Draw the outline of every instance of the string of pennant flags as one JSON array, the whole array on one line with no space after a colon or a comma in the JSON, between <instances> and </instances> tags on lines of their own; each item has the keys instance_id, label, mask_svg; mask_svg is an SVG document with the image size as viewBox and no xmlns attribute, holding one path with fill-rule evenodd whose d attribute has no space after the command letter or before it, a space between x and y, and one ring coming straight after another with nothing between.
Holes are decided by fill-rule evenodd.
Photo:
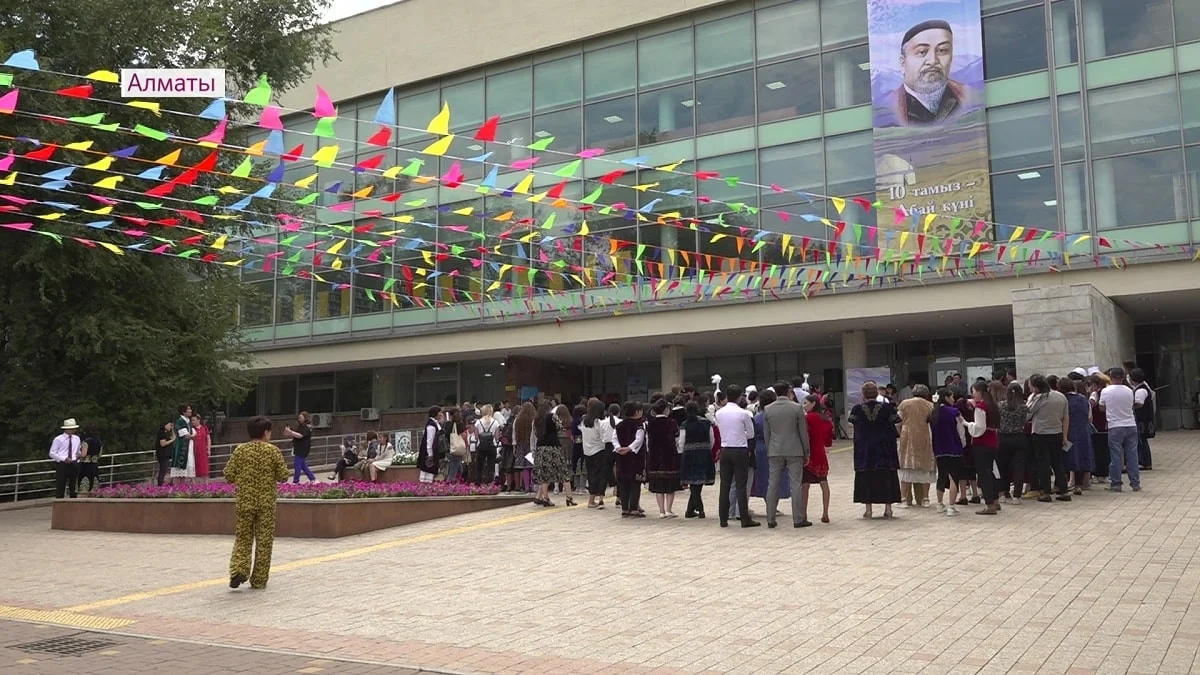
<instances>
[{"instance_id":1,"label":"string of pennant flags","mask_svg":"<svg viewBox=\"0 0 1200 675\"><path fill-rule=\"evenodd\" d=\"M954 219L950 237L938 237L927 233L938 216L931 214L919 219L917 215L910 217L898 209L894 214L896 225L910 224L921 231L899 231L875 226L849 225L854 234L855 243L845 242L846 252L844 257L837 246L848 226L843 220L835 222L807 214L789 214L785 211L766 209L763 210L780 214L781 220L787 220L787 216L796 215L807 220L819 220L836 232L832 239L805 237L799 242L799 248L803 252L802 259L806 259L809 246L816 244L825 249L826 261L824 270L811 267L806 270L811 278L814 273L828 283L831 276L836 280L836 274L841 273L845 282L857 277L869 280L883 278L887 275L874 276L865 271L866 263L873 260L876 269L894 267L897 275L901 275L906 267L910 271L923 272L922 255L927 255L933 270L932 259L935 251L942 256L942 271L944 271L947 257L953 254L961 254L972 260L979 254L993 249L993 242L977 240L982 235L993 233L988 231L994 226L997 237L997 264L1001 264L1006 248L1011 251L1009 260L1016 260L1018 252L1022 252L1021 261L1008 265L1020 271L1020 266L1027 264L1036 264L1041 254L1041 248L1034 248L1032 256L1025 256L1024 250L1051 239L1057 242L1064 241L1067 234L1018 226L1008 226L981 221L975 222L973 229L968 222L962 240L954 238L963 224L960 219ZM219 149L246 155L236 169L227 176L265 183L255 194L242 197L237 203L224 208L243 213L254 198L279 201L273 197L274 187L282 185L283 161L302 159L303 145L291 152L283 152L282 147L282 123L280 119L281 108L270 105L270 89L264 76L255 88L244 97L243 101L263 108L260 126L270 129L273 137L278 133L278 147L270 150L271 138L249 147L230 146L223 143L228 121L224 109L225 100L214 101L200 116L215 116L220 113L216 128L209 134L197 139L182 139L151 127L139 124L130 130L123 130L119 125L103 125L103 113L66 119L69 123L88 126L100 131L115 132L129 132L152 140ZM745 243L754 242L752 253L756 253L769 243L779 244L784 255L791 259L797 247L789 245L792 235L761 230L750 237L751 228L739 228L727 226L720 218L704 220L693 218L671 217L672 214L656 214L644 208L635 212L622 204L602 205L598 210L603 215L624 211L623 218L640 222L651 222L645 213L656 216L658 225L703 231L705 225L713 225L737 232L737 234L708 231L712 238L709 243L714 243L725 237L736 239L739 255ZM609 237L610 255L615 255L619 249L628 248L636 250L634 261L641 275L624 275L630 282L651 284L660 291L666 283L674 287L680 286L685 274L684 268L676 266L679 279L671 279L668 275L669 266L662 264L669 259L674 267L676 254L687 262L689 279L703 280L705 270L701 269L697 259L697 268L694 272L690 270L689 251L632 242L625 242ZM410 162L406 167L395 166L382 171L383 178L395 178L401 175L409 176L419 183L436 183L446 187L475 187L477 191L487 193L494 190L509 197L518 194L529 194L537 171L530 170L540 157L535 157L528 160L519 160L510 164L492 163L491 179L502 168L527 171L526 176L511 188L501 191L495 185L495 180L484 179L479 185L465 185L460 165L456 162L445 176L422 176L418 161ZM789 276L795 280L802 265L761 265L755 260L705 254L691 253L698 259L702 256L707 259L710 267L712 259L717 259L722 266L726 260L738 263L734 266L737 272L745 272L748 265L751 272L759 271L756 282L754 274L738 274L750 284L758 284L764 288L768 286L766 282L783 279ZM133 147L133 152L115 151L111 153L100 153L101 159L86 165L67 165L62 168L38 176L47 180L38 187L61 190L70 182L69 177L76 168L107 171L115 159L134 159L137 148ZM168 200L168 195L178 185L193 185L200 173L215 173L216 154L215 150L205 162L185 169L183 174L146 191L145 195ZM127 177L161 180L162 171L169 166L174 167L181 155L180 147L165 157L154 161L157 166L139 174L111 175L92 185L98 189L119 190L117 184ZM316 205L315 208L322 208L344 215L351 214L365 218L375 218L382 217L400 222L413 222L437 229L437 224L420 222L410 215L387 217L377 210L365 210L361 213L352 212L354 201L372 199L372 194L369 189L365 193L355 192L348 201L331 206ZM454 135L449 132L449 108L444 106L442 111L427 126L425 131L438 136L438 140L422 153L444 158ZM537 203L544 199L552 199L551 204L560 208L568 207L572 202L579 211L595 211L600 192L578 201L563 199L560 184L527 200ZM392 128L410 128L395 126L394 109L387 101L393 94L389 91L375 121L380 123L380 130L366 144L388 148ZM638 169L652 169L671 174L687 175L699 181L722 179L716 172L687 172L678 170L683 162L662 166L652 166L647 158L635 158L618 162ZM332 120L336 115L336 111L324 90L318 87L318 97L313 113L318 119L317 128L313 131L313 136L332 135ZM277 154L282 161L266 180L256 179L249 174L252 168L252 156L262 156L266 154ZM583 159L596 159L617 162L600 157L602 150L592 150L576 154L570 164L555 171L552 175L562 178L575 178ZM423 244L432 246L435 251L451 251L434 253L427 251L421 251L427 263L435 263L448 257L461 257L466 250L464 246L457 252L451 247L436 241L428 242L415 238ZM334 258L334 263L340 262L339 252L347 245L347 238L338 238L332 230L326 230L331 237L327 249L321 250L320 244L303 247L313 251L314 258L325 252ZM325 165L334 166L338 151L338 145L329 145L319 148L309 159L319 166ZM5 66L35 70L39 69L31 52L17 52L5 62ZM54 91L56 95L84 99L93 99L93 86L89 83ZM553 221L555 214L551 214L541 229L550 231L545 237L533 229L534 223L529 223L531 232L520 239L529 244L535 239L550 241L554 240ZM41 146L33 139L10 139L16 141L33 141L39 148L23 154L22 157L50 162L56 146ZM0 113L17 114L19 89L14 89L0 97ZM384 155L380 154L350 167L355 173L378 172ZM499 122L499 118L493 118L482 126L476 134L476 139L495 143L495 127ZM586 219L579 228L572 222L564 228L562 234L580 242L588 236ZM261 227L265 223L247 220L228 214L200 214L196 211L191 212L199 216L202 224L205 216L215 219L250 224ZM369 237L356 236L370 233L369 229L361 232L359 228L350 228L342 232L348 234L352 231L355 236L355 241L379 247L385 244L392 245L396 241L378 240L370 243ZM283 223L279 233L299 231L304 221L292 215L289 219L283 218L284 214L275 214ZM213 243L221 242L221 249L227 241L238 239L227 233L191 228L203 237L213 237ZM146 109L153 114L161 116L164 112L158 103L131 101L119 104ZM848 201L843 199L801 192L810 202L813 198L828 199L841 214ZM468 258L477 269L483 265L483 255L502 257L498 245L494 252L481 246L478 251L480 258ZM83 78L104 82L116 82L116 74L106 71L96 71ZM85 140L63 146L65 149L82 152L91 152L93 141ZM613 185L627 170L619 168L599 179L599 183ZM874 247L874 254L855 257L855 253L861 246L865 233L868 243L879 243ZM708 203L716 203L729 207L731 213L745 209L757 212L756 207L735 203L724 203L711 198ZM554 153L548 146L554 139L548 138L526 147L546 153ZM1158 244L1133 242L1129 240L1117 240L1121 245L1140 248L1165 248ZM220 206L220 198L215 195L207 195L196 201L202 206ZM649 275L644 275L643 258L646 252L657 253L660 261L644 260L651 271ZM16 157L10 149L8 156L0 161L0 170L7 171ZM626 186L643 192L657 193L657 184ZM313 207L320 193L314 192L297 202ZM302 189L307 188L317 178L315 174L292 185ZM530 291L534 291L533 280L536 273L554 274L548 270L533 270L528 270ZM862 198L851 199L865 209L877 208L878 204L873 204ZM12 76L0 72L0 86L11 86L13 82ZM235 186L223 186L217 191L229 194L243 194ZM607 273L607 283L618 285L618 272L614 270ZM162 203L132 202L140 207L165 208ZM723 295L732 291L731 287L723 286L712 291L714 296ZM1079 235L1069 246L1076 246L1087 241L1091 235ZM779 186L758 186L747 182L742 185L783 192ZM462 227L466 234L474 234L484 241L488 238L485 232L473 233ZM15 172L0 182L11 185L15 184ZM384 232L384 236L390 236L398 242L401 238L398 232ZM1111 249L1111 243L1100 237L1099 246ZM977 261L976 271L986 274L986 266ZM907 248L910 238L918 245L915 252ZM501 242L514 232L510 230L497 236ZM501 221L501 217L482 215L477 218ZM737 184L736 177L725 177L725 181L733 186ZM339 226L313 222L317 227L334 228ZM1008 228L1007 243L1001 239L1003 228ZM1124 261L1114 257L1112 264L1120 267ZM961 264L956 256L955 269L961 272ZM1069 267L1070 263L1069 254L1064 253L1063 258ZM720 281L730 281L730 273L726 273ZM256 243L268 243L275 245L276 241L264 242L260 236ZM456 227L442 224L439 229L452 229ZM586 267L574 270L587 275ZM585 286L583 279L575 276L577 282ZM554 291L550 289L539 289L553 295ZM320 261L315 259L314 270L320 265ZM418 207L424 204L408 203L409 206ZM541 262L547 262L543 249ZM493 261L488 263L495 269L498 265ZM491 283L493 287L500 282L498 278ZM474 215L469 211L459 215L470 216ZM696 197L703 202L707 199L701 195ZM62 120L50 115L43 115L47 118ZM933 249L926 254L927 243ZM1052 258L1058 257L1052 252L1046 256ZM521 255L521 262L531 262ZM167 110L168 114L185 114ZM848 272L852 264L856 271ZM655 264L659 275L654 276ZM666 192L666 196L679 196ZM518 266L503 265L511 269ZM553 194L557 187L560 194ZM474 160L486 161L485 157ZM391 118L386 117L391 109ZM27 110L19 114L30 114ZM735 277L734 286L739 282ZM509 212L508 219L514 217ZM167 245L165 241L158 246ZM396 195L396 202L401 196ZM561 274L565 279L568 274ZM611 261L615 269L615 261ZM404 148L389 148L399 150ZM541 172L547 175L551 172ZM436 268L432 273L437 274Z\"/></svg>"}]
</instances>

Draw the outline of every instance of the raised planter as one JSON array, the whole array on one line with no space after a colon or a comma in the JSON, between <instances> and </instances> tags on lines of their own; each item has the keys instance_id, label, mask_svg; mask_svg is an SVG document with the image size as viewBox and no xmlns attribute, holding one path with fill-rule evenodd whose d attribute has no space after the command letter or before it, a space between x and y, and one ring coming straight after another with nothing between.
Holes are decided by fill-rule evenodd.
<instances>
[{"instance_id":1,"label":"raised planter","mask_svg":"<svg viewBox=\"0 0 1200 675\"><path fill-rule=\"evenodd\" d=\"M532 498L526 496L495 495L497 496L368 498L348 499L279 499L277 507L276 536L300 538L336 538L441 518L526 503ZM149 499L79 498L54 501L52 513L52 529L157 534L234 534L234 501L230 499Z\"/></svg>"},{"instance_id":2,"label":"raised planter","mask_svg":"<svg viewBox=\"0 0 1200 675\"><path fill-rule=\"evenodd\" d=\"M419 471L416 466L394 465L379 473L377 483L415 482L419 481ZM348 467L343 474L345 480L352 480L356 479L369 481L369 469L361 472L356 468Z\"/></svg>"}]
</instances>

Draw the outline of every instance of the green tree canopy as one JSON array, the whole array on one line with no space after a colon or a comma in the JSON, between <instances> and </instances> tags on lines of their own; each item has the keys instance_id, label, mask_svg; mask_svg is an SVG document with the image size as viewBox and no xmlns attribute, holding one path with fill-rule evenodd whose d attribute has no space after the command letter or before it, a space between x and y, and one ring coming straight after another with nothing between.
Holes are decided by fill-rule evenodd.
<instances>
[{"instance_id":1,"label":"green tree canopy","mask_svg":"<svg viewBox=\"0 0 1200 675\"><path fill-rule=\"evenodd\" d=\"M43 456L63 418L74 417L83 425L97 425L112 451L149 449L155 430L185 401L204 411L245 393L252 384L245 347L237 327L237 306L243 292L231 268L133 252L120 256L50 237L0 229L0 461ZM152 112L96 99L117 100L116 85L98 85L94 100L69 99L52 93L83 81L55 73L81 74L124 67L226 68L228 97L236 97L266 73L275 92L294 87L309 75L314 62L332 57L327 27L317 24L327 0L7 0L0 14L0 61L12 52L35 48L42 72L12 71L22 101L16 114L0 115L0 157L12 148L18 156L37 147L20 137L58 144L94 139L93 153L140 145L139 156L168 153L180 146L132 135L127 130L139 122L193 139L212 131L213 120L166 113L156 118ZM0 194L96 207L91 183L109 174L77 169L67 190L49 193L34 180L0 187ZM69 117L104 112L106 123L121 122L118 132L104 132L78 125L48 123L22 111ZM82 218L68 216L59 221L39 221L37 228L61 235L104 240L104 233L81 228ZM33 176L64 166L20 158L11 169ZM162 108L198 114L208 100L164 99ZM211 193L211 178L203 175L196 185L171 195L185 200ZM83 166L99 156L63 149L54 160ZM211 150L186 146L178 166L196 164ZM35 204L18 213L0 211L0 223L28 221ZM125 178L124 191L144 190L156 183ZM123 202L112 215L146 215ZM188 235L160 227L153 234L180 239ZM250 114L231 103L229 115ZM131 242L115 235L109 241L122 246ZM240 141L231 129L228 142ZM113 198L136 199L124 192Z\"/></svg>"}]
</instances>

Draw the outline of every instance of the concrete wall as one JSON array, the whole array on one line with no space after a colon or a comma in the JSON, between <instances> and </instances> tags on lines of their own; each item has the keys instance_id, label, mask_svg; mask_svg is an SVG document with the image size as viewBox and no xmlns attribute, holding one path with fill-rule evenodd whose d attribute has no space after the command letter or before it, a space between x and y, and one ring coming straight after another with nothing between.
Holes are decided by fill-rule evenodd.
<instances>
[{"instance_id":1,"label":"concrete wall","mask_svg":"<svg viewBox=\"0 0 1200 675\"><path fill-rule=\"evenodd\" d=\"M505 374L506 382L506 399L516 401L523 386L536 386L544 396L563 396L562 402L572 407L586 391L585 369L577 364L559 363L523 356L508 356L506 360Z\"/></svg>"},{"instance_id":2,"label":"concrete wall","mask_svg":"<svg viewBox=\"0 0 1200 675\"><path fill-rule=\"evenodd\" d=\"M317 64L309 82L281 95L280 102L286 108L307 109L313 106L316 84L321 84L337 102L527 54L587 38L726 3L731 0L538 0L491 2L484 0L405 0L334 23L333 46L339 58L326 65Z\"/></svg>"},{"instance_id":3,"label":"concrete wall","mask_svg":"<svg viewBox=\"0 0 1200 675\"><path fill-rule=\"evenodd\" d=\"M1049 286L1012 291L1012 310L1018 373L1023 377L1034 373L1063 375L1077 367L1097 366L1103 369L1116 365L1133 355L1132 323L1127 314L1090 284L1075 284L1064 286Z\"/></svg>"}]
</instances>

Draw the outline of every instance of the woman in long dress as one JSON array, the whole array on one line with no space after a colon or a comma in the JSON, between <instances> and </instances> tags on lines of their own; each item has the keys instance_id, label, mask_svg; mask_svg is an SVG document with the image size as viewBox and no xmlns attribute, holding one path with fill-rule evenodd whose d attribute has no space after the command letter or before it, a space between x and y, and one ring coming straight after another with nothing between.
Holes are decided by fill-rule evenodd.
<instances>
[{"instance_id":1,"label":"woman in long dress","mask_svg":"<svg viewBox=\"0 0 1200 675\"><path fill-rule=\"evenodd\" d=\"M195 475L199 482L203 483L207 482L210 474L209 461L209 455L211 440L211 433L199 415L192 415L193 429L195 433L193 449L195 468Z\"/></svg>"},{"instance_id":2,"label":"woman in long dress","mask_svg":"<svg viewBox=\"0 0 1200 675\"><path fill-rule=\"evenodd\" d=\"M954 393L948 388L941 388L935 395L934 400L936 407L931 420L934 452L938 470L938 512L950 517L959 515L956 506L964 504L958 497L965 498L967 486L966 475L963 466L964 462L966 429L965 422L958 408L954 403ZM949 501L943 502L945 489L949 489Z\"/></svg>"},{"instance_id":3,"label":"woman in long dress","mask_svg":"<svg viewBox=\"0 0 1200 675\"><path fill-rule=\"evenodd\" d=\"M570 467L568 462L569 450L569 410L567 425L556 412L543 405L543 411L539 413L535 427L537 441L534 450L534 467L535 481L539 488L539 492L533 503L546 507L556 506L550 499L551 485L557 483L569 484L571 479ZM568 490L566 501L568 506L575 505ZM566 444L567 451L563 452Z\"/></svg>"},{"instance_id":4,"label":"woman in long dress","mask_svg":"<svg viewBox=\"0 0 1200 675\"><path fill-rule=\"evenodd\" d=\"M652 416L646 426L647 451L646 460L646 475L650 492L654 494L659 508L659 519L676 518L673 508L675 493L681 489L680 470L681 466L680 459L681 448L679 440L680 429L677 423L668 416L670 405L665 398L654 402L652 409Z\"/></svg>"},{"instance_id":5,"label":"woman in long dress","mask_svg":"<svg viewBox=\"0 0 1200 675\"><path fill-rule=\"evenodd\" d=\"M537 417L535 408L532 403L525 402L514 415L513 432L513 470L518 482L525 493L533 493L532 467L532 453L535 422Z\"/></svg>"},{"instance_id":6,"label":"woman in long dress","mask_svg":"<svg viewBox=\"0 0 1200 675\"><path fill-rule=\"evenodd\" d=\"M715 464L713 460L712 451L715 441L714 425L704 416L700 403L693 401L685 405L686 416L682 429L684 444L680 470L681 483L689 486L690 496L684 518L706 518L702 498L702 490L705 485L713 485L715 481Z\"/></svg>"},{"instance_id":7,"label":"woman in long dress","mask_svg":"<svg viewBox=\"0 0 1200 675\"><path fill-rule=\"evenodd\" d=\"M192 408L189 404L179 406L179 414L174 423L175 441L170 473L173 483L179 484L195 478L194 435L194 430L191 423Z\"/></svg>"},{"instance_id":8,"label":"woman in long dress","mask_svg":"<svg viewBox=\"0 0 1200 675\"><path fill-rule=\"evenodd\" d=\"M820 406L820 397L810 394L803 397L803 404L806 415L806 423L810 444L810 457L803 469L802 504L802 523L810 522L807 517L810 486L816 484L820 486L822 493L823 514L821 519L822 523L829 523L830 488L828 482L829 465L827 448L831 447L834 437L833 425L822 413Z\"/></svg>"},{"instance_id":9,"label":"woman in long dress","mask_svg":"<svg viewBox=\"0 0 1200 675\"><path fill-rule=\"evenodd\" d=\"M868 381L862 387L862 403L854 406L847 418L854 429L854 459L855 473L854 502L866 504L863 518L872 519L874 503L885 505L884 519L893 519L892 504L900 501L898 474L899 463L897 446L899 415L890 404L878 401L879 392L876 382Z\"/></svg>"},{"instance_id":10,"label":"woman in long dress","mask_svg":"<svg viewBox=\"0 0 1200 675\"><path fill-rule=\"evenodd\" d=\"M1066 377L1059 380L1059 391L1066 396L1068 403L1068 440L1072 445L1065 457L1065 469L1073 480L1073 491L1075 495L1081 495L1083 489L1090 489L1091 477L1095 459L1092 444L1091 408L1087 397L1078 390L1084 385Z\"/></svg>"},{"instance_id":11,"label":"woman in long dress","mask_svg":"<svg viewBox=\"0 0 1200 675\"><path fill-rule=\"evenodd\" d=\"M901 402L898 407L901 424L899 443L899 475L903 508L914 506L929 506L928 491L936 476L935 465L929 420L934 408L929 387L919 384L912 389L913 396Z\"/></svg>"}]
</instances>

